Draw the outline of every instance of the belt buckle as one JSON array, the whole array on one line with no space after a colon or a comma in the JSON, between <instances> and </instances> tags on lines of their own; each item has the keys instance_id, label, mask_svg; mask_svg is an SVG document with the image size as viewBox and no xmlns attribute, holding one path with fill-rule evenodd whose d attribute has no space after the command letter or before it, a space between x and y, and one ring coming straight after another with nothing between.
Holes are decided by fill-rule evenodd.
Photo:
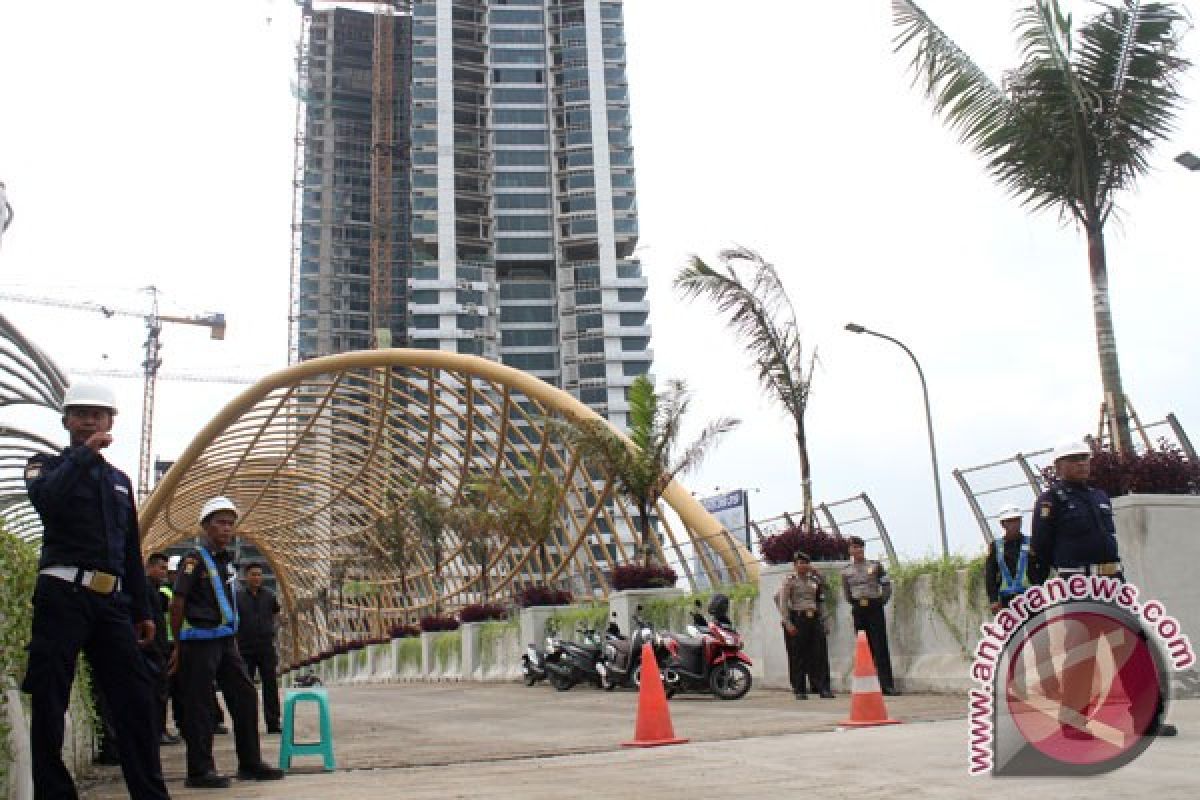
<instances>
[{"instance_id":1,"label":"belt buckle","mask_svg":"<svg viewBox=\"0 0 1200 800\"><path fill-rule=\"evenodd\" d=\"M858 601L859 606L864 608L868 607L870 602L868 598L860 598Z\"/></svg>"},{"instance_id":2,"label":"belt buckle","mask_svg":"<svg viewBox=\"0 0 1200 800\"><path fill-rule=\"evenodd\" d=\"M112 594L116 587L117 580L116 576L99 571L95 571L88 582L84 584L89 590L102 595Z\"/></svg>"},{"instance_id":3,"label":"belt buckle","mask_svg":"<svg viewBox=\"0 0 1200 800\"><path fill-rule=\"evenodd\" d=\"M806 618L810 619L814 618L815 614L815 612L811 610L805 610L804 613Z\"/></svg>"},{"instance_id":4,"label":"belt buckle","mask_svg":"<svg viewBox=\"0 0 1200 800\"><path fill-rule=\"evenodd\" d=\"M1109 562L1098 564L1096 567L1097 574L1104 576L1111 576L1116 574L1119 570L1119 563Z\"/></svg>"}]
</instances>

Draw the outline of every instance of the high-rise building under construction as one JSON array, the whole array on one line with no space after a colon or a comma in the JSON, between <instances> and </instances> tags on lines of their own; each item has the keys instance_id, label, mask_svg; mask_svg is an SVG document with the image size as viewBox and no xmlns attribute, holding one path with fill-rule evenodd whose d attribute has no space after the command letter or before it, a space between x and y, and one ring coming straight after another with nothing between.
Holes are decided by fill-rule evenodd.
<instances>
[{"instance_id":1,"label":"high-rise building under construction","mask_svg":"<svg viewBox=\"0 0 1200 800\"><path fill-rule=\"evenodd\" d=\"M292 345L296 359L382 345L440 349L494 358L558 385L621 426L626 420L628 385L651 367L645 281L635 254L638 230L621 0L414 0L394 9L381 26L380 10L306 9L297 91L302 101L298 119Z\"/></svg>"}]
</instances>

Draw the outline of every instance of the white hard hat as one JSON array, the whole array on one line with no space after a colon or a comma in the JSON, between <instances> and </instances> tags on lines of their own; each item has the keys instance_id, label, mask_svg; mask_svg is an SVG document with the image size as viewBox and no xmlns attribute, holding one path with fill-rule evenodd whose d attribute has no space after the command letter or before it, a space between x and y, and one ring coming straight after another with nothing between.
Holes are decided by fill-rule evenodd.
<instances>
[{"instance_id":1,"label":"white hard hat","mask_svg":"<svg viewBox=\"0 0 1200 800\"><path fill-rule=\"evenodd\" d=\"M1071 440L1059 444L1053 451L1051 460L1056 461L1062 458L1078 455L1083 455L1092 456L1093 452L1090 446L1085 442L1078 440Z\"/></svg>"},{"instance_id":2,"label":"white hard hat","mask_svg":"<svg viewBox=\"0 0 1200 800\"><path fill-rule=\"evenodd\" d=\"M65 394L63 404L64 409L78 406L107 408L113 415L117 413L115 394L106 386L91 383L77 382L70 385Z\"/></svg>"},{"instance_id":3,"label":"white hard hat","mask_svg":"<svg viewBox=\"0 0 1200 800\"><path fill-rule=\"evenodd\" d=\"M998 521L1003 521L1009 519L1017 518L1018 519L1022 517L1022 511L1016 505L1008 505L1001 508L998 512L996 517Z\"/></svg>"},{"instance_id":4,"label":"white hard hat","mask_svg":"<svg viewBox=\"0 0 1200 800\"><path fill-rule=\"evenodd\" d=\"M235 515L239 514L237 507L229 498L222 496L218 496L212 498L205 502L200 511L199 517L199 521L202 525L211 515L220 511L232 511Z\"/></svg>"},{"instance_id":5,"label":"white hard hat","mask_svg":"<svg viewBox=\"0 0 1200 800\"><path fill-rule=\"evenodd\" d=\"M168 560L168 570L172 571L176 571L181 560L181 556L177 555L171 555Z\"/></svg>"}]
</instances>

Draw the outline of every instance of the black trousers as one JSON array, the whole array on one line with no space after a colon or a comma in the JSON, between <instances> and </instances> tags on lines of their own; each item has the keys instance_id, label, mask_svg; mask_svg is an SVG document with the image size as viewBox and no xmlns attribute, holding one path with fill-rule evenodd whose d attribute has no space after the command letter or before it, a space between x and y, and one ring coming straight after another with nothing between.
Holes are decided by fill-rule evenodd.
<instances>
[{"instance_id":1,"label":"black trousers","mask_svg":"<svg viewBox=\"0 0 1200 800\"><path fill-rule=\"evenodd\" d=\"M895 688L887 636L886 621L882 600L870 600L867 606L861 606L857 600L852 604L852 613L855 631L865 631L882 690L891 691Z\"/></svg>"},{"instance_id":2,"label":"black trousers","mask_svg":"<svg viewBox=\"0 0 1200 800\"><path fill-rule=\"evenodd\" d=\"M268 729L278 729L281 724L280 704L277 674L278 666L278 658L272 642L268 642L264 645L238 645L249 675L252 681L257 673L261 679L264 720Z\"/></svg>"},{"instance_id":3,"label":"black trousers","mask_svg":"<svg viewBox=\"0 0 1200 800\"><path fill-rule=\"evenodd\" d=\"M181 640L178 677L184 701L182 734L186 743L188 775L193 777L216 771L212 753L213 738L216 724L212 712L214 679L221 688L232 721L239 766L249 768L262 763L258 730L257 697L233 637L224 637L217 640Z\"/></svg>"},{"instance_id":4,"label":"black trousers","mask_svg":"<svg viewBox=\"0 0 1200 800\"><path fill-rule=\"evenodd\" d=\"M27 672L21 687L31 695L31 738L34 796L39 800L73 800L78 796L72 779L62 759L65 719L79 652L85 653L93 671L94 679L107 700L116 734L124 780L132 800L166 800L169 796L162 776L153 684L135 639L127 598L119 593L106 597L53 577L39 575L34 593L32 631Z\"/></svg>"},{"instance_id":5,"label":"black trousers","mask_svg":"<svg viewBox=\"0 0 1200 800\"><path fill-rule=\"evenodd\" d=\"M805 680L812 691L821 693L830 691L830 672L828 658L826 637L821 616L815 612L810 618L805 612L790 611L789 620L796 629L796 635L789 635L785 629L785 645L788 655L789 677L794 693L806 693Z\"/></svg>"}]
</instances>

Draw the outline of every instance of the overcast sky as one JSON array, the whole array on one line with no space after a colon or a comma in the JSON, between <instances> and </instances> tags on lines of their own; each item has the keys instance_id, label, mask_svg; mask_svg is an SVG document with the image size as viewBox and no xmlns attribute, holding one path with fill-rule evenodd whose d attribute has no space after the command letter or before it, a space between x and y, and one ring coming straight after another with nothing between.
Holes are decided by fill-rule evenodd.
<instances>
[{"instance_id":1,"label":"overcast sky","mask_svg":"<svg viewBox=\"0 0 1200 800\"><path fill-rule=\"evenodd\" d=\"M935 121L891 48L890 2L793 3L774 0L626 0L626 20L643 261L649 278L656 377L686 379L695 391L694 421L731 414L746 421L685 485L703 495L715 488L749 487L756 519L800 507L798 466L788 423L763 400L742 355L707 305L681 305L669 284L691 252L710 258L734 242L756 248L778 265L799 314L806 344L821 355L808 420L817 500L833 501L868 492L901 550L915 556L936 551L937 525L920 388L912 365L895 345L841 331L852 320L897 337L914 349L929 383L952 548L973 553L982 541L950 470L1004 458L1096 430L1100 392L1084 240L1052 213L1029 216L992 184L975 158ZM164 330L163 373L260 374L286 364L286 318L294 111L291 91L297 8L284 0L176 4L144 2L0 3L0 180L6 181L17 216L0 252L0 292L83 299L136 309L147 306L137 287L158 285L168 312L222 311L230 323L225 342L209 342L205 329L176 326ZM1200 430L1198 225L1200 178L1170 161L1182 149L1200 150L1200 102L1185 107L1174 140L1159 148L1148 174L1107 231L1112 299L1125 388L1145 422L1174 411L1195 438ZM140 369L142 322L0 301L5 313L66 368ZM927 0L927 11L995 77L1015 62L1010 24L1019 1ZM169 459L243 386L161 381L154 450ZM113 459L135 474L141 383L116 381L122 407ZM1200 72L1186 80L1186 95L1200 101ZM1186 53L1200 62L1200 32L1191 32Z\"/></svg>"}]
</instances>

